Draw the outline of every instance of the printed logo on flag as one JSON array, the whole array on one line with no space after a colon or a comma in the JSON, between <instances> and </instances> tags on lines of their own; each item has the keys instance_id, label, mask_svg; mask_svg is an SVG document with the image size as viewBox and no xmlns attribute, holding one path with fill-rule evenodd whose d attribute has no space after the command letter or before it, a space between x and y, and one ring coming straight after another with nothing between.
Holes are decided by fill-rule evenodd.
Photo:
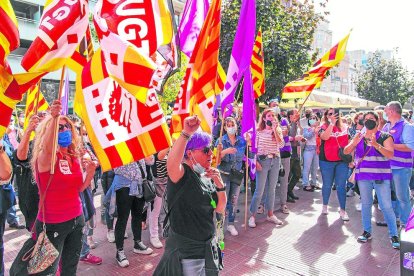
<instances>
[{"instance_id":1,"label":"printed logo on flag","mask_svg":"<svg viewBox=\"0 0 414 276\"><path fill-rule=\"evenodd\" d=\"M403 263L403 267L406 269L414 271L414 252L406 252L405 254L404 252Z\"/></svg>"}]
</instances>

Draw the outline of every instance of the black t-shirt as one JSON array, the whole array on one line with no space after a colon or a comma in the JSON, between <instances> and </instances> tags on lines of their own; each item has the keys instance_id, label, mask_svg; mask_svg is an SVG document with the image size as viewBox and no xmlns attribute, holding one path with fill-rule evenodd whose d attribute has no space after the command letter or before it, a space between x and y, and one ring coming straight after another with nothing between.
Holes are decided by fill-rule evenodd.
<instances>
[{"instance_id":1,"label":"black t-shirt","mask_svg":"<svg viewBox=\"0 0 414 276\"><path fill-rule=\"evenodd\" d=\"M185 189L173 206L169 217L171 229L176 233L194 240L201 241L207 241L215 234L215 228L213 218L214 209L211 204L211 199L208 193L212 194L212 198L217 202L217 196L214 185L208 179L201 179L202 183L200 183L199 177L188 165L184 164L185 172L182 178L175 184L168 177L167 188L167 202L173 202L175 196L180 189Z\"/></svg>"}]
</instances>

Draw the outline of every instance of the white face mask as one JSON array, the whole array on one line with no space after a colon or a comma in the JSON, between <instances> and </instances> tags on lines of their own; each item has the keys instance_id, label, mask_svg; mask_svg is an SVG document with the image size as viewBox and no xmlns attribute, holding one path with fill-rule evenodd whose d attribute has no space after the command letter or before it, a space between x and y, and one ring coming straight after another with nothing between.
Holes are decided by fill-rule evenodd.
<instances>
[{"instance_id":1,"label":"white face mask","mask_svg":"<svg viewBox=\"0 0 414 276\"><path fill-rule=\"evenodd\" d=\"M234 127L231 127L227 128L227 133L231 135L235 135L236 133L236 128Z\"/></svg>"},{"instance_id":2,"label":"white face mask","mask_svg":"<svg viewBox=\"0 0 414 276\"><path fill-rule=\"evenodd\" d=\"M279 114L280 112L280 108L277 106L273 108L273 111L276 113L274 114Z\"/></svg>"},{"instance_id":3,"label":"white face mask","mask_svg":"<svg viewBox=\"0 0 414 276\"><path fill-rule=\"evenodd\" d=\"M193 164L192 167L194 171L195 172L201 175L205 173L205 169L200 163L196 162L193 156L191 156L192 160L191 160Z\"/></svg>"}]
</instances>

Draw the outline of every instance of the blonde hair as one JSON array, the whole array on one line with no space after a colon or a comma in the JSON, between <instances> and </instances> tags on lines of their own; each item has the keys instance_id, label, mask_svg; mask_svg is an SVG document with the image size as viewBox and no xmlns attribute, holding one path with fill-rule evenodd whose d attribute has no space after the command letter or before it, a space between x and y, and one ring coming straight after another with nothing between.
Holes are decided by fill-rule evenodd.
<instances>
[{"instance_id":1,"label":"blonde hair","mask_svg":"<svg viewBox=\"0 0 414 276\"><path fill-rule=\"evenodd\" d=\"M47 129L55 127L52 124L53 121L51 116L47 116L39 125L36 130L36 134L33 148L32 153L31 166L34 173L36 170L36 163L40 153L44 147L45 143L49 143L52 141L45 141L44 137ZM70 126L72 134L72 144L68 148L68 153L78 159L82 154L82 147L81 140L76 130L74 125L71 120L67 117L62 115L57 118L57 120L64 119Z\"/></svg>"}]
</instances>

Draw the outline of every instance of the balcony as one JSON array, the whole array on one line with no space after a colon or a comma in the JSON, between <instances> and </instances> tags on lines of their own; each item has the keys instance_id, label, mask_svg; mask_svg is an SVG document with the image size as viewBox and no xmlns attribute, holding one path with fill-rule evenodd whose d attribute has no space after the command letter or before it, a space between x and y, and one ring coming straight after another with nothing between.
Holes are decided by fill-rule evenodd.
<instances>
[{"instance_id":1,"label":"balcony","mask_svg":"<svg viewBox=\"0 0 414 276\"><path fill-rule=\"evenodd\" d=\"M19 30L20 34L20 39L29 40L29 41L33 41L36 36L39 23L39 22L40 21L31 19L20 17L16 17L18 21Z\"/></svg>"}]
</instances>

